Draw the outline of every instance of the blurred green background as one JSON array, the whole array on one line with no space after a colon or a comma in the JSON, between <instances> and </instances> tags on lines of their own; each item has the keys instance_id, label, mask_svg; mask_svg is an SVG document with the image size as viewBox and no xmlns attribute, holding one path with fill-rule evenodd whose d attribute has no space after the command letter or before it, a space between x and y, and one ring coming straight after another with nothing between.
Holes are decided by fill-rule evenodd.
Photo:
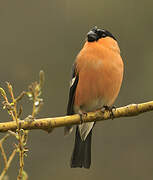
<instances>
[{"instance_id":1,"label":"blurred green background","mask_svg":"<svg viewBox=\"0 0 153 180\"><path fill-rule=\"evenodd\" d=\"M38 79L39 70L44 69L46 77L45 86L43 90L44 105L39 117L51 117L65 115L67 103L71 71L71 67L76 56L83 44L87 33L89 29L96 25L101 28L109 29L118 40L125 66L124 81L118 98L114 105L120 106L132 103L138 103L153 100L153 16L153 1L147 0L144 1L132 0L125 1L121 0L105 0L101 1L97 0L92 1L82 0L0 0L0 86L6 88L5 81L11 82L15 90L17 96L22 90L26 90L28 85L33 81ZM98 123L94 129L92 145L92 165L90 170L82 169L70 169L69 164L70 158L73 147L74 133L70 136L66 138L63 137L63 128L56 129L50 134L38 130L30 131L28 146L29 150L28 156L25 160L25 169L28 173L29 179L36 180L48 180L52 179L56 180L60 179L65 180L71 179L76 180L90 180L94 179L117 180L138 180L153 179L153 113L151 112L136 117L124 118L112 121L107 121L103 123ZM18 172L18 159L16 158L8 172L9 180L15 180ZM0 111L0 121L8 121L9 117L5 111ZM26 98L24 110L28 115L31 110L31 105ZM5 147L9 154L14 139L12 138Z\"/></svg>"}]
</instances>

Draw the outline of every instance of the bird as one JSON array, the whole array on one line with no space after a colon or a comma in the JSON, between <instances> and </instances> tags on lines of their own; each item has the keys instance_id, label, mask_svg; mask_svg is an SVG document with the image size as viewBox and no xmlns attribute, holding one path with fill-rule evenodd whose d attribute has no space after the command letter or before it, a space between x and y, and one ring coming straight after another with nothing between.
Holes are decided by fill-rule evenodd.
<instances>
[{"instance_id":1,"label":"bird","mask_svg":"<svg viewBox=\"0 0 153 180\"><path fill-rule=\"evenodd\" d=\"M67 107L67 115L79 114L82 115L88 112L99 110L105 107L111 107L118 95L120 90L123 78L124 66L122 58L120 54L120 49L116 39L108 30L97 28L96 26L87 33L87 37L85 43L80 51L76 57L72 70L72 79L70 83L69 97ZM87 123L83 123L76 126L75 140L73 152L71 157L70 168L85 168L89 169L91 165L91 141L93 128L95 124L94 122L89 122ZM73 127L69 125L65 126L64 133L66 135L72 133Z\"/></svg>"}]
</instances>

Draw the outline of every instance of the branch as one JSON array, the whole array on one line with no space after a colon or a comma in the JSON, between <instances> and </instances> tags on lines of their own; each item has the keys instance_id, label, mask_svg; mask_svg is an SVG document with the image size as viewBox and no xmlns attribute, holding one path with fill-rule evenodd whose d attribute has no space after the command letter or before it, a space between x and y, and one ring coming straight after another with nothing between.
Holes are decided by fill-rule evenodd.
<instances>
[{"instance_id":1,"label":"branch","mask_svg":"<svg viewBox=\"0 0 153 180\"><path fill-rule=\"evenodd\" d=\"M60 127L64 126L69 125L81 124L83 122L102 121L110 119L112 119L112 114L110 111L106 110L103 112L100 110L99 110L95 112L90 112L85 115L80 119L80 115L76 114L76 115L67 116L51 118L45 118L32 120L30 121L26 119L27 120L21 120L19 121L19 125L21 129L29 130L36 129L40 129L44 130L48 132L51 132L53 128ZM130 105L114 109L113 110L113 119L114 119L122 117L135 116L148 111L152 111L153 109L153 101L148 102L139 104L130 104ZM10 122L0 123L0 132L7 132L8 130L15 131L16 131L17 127L16 123L17 122L14 121Z\"/></svg>"}]
</instances>

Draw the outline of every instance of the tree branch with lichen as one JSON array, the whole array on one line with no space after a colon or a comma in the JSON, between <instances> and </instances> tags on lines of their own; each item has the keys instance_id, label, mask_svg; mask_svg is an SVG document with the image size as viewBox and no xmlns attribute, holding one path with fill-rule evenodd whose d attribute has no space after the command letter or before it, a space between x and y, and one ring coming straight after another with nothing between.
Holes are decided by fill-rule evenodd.
<instances>
[{"instance_id":1,"label":"tree branch with lichen","mask_svg":"<svg viewBox=\"0 0 153 180\"><path fill-rule=\"evenodd\" d=\"M53 128L62 127L69 125L81 124L82 122L86 123L87 122L98 121L102 121L112 119L112 113L108 110L103 111L99 110L95 112L90 112L85 115L83 115L81 119L79 114L68 116L58 117L48 118L36 119L31 122L30 122L26 120L20 120L19 123L21 128L27 130L33 130L35 129L44 130L48 132L50 132ZM153 101L148 102L139 104L132 104L122 107L111 110L113 111L113 120L122 117L136 116L143 113L153 110ZM13 121L11 122L0 123L0 132L7 132L8 130L15 131L16 131L17 127L16 123Z\"/></svg>"}]
</instances>

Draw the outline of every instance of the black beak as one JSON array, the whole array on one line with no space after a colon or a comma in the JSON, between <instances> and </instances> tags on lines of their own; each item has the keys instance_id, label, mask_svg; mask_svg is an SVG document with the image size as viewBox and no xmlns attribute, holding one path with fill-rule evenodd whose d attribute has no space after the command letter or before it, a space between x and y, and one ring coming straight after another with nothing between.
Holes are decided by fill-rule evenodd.
<instances>
[{"instance_id":1,"label":"black beak","mask_svg":"<svg viewBox=\"0 0 153 180\"><path fill-rule=\"evenodd\" d=\"M87 38L88 42L93 42L98 40L97 34L95 32L91 31L90 30L87 34Z\"/></svg>"}]
</instances>

